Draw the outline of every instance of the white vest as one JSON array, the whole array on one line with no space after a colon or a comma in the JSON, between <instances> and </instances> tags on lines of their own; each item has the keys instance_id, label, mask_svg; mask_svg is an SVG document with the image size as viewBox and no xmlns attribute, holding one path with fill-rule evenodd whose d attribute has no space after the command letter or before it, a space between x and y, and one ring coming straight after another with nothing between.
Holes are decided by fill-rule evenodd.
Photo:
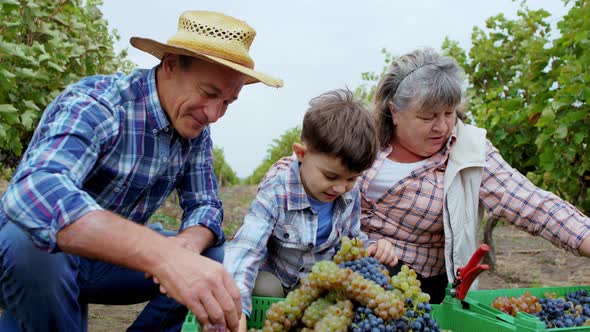
<instances>
[{"instance_id":1,"label":"white vest","mask_svg":"<svg viewBox=\"0 0 590 332\"><path fill-rule=\"evenodd\" d=\"M478 233L480 221L483 216L483 210L479 205L479 190L483 175L483 168L486 164L486 130L458 121L456 128L456 141L451 149L444 178L444 198L443 215L445 239L445 262L447 275L450 283L454 281L457 269L466 265L479 244ZM478 283L474 283L472 287L476 288Z\"/></svg>"}]
</instances>

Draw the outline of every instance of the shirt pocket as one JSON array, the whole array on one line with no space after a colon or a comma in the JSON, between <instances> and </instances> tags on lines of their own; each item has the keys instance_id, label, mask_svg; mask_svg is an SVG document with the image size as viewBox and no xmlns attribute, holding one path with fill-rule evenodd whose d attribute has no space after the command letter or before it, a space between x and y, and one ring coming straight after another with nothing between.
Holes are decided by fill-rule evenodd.
<instances>
[{"instance_id":1,"label":"shirt pocket","mask_svg":"<svg viewBox=\"0 0 590 332\"><path fill-rule=\"evenodd\" d=\"M301 246L302 236L300 227L293 225L277 225L273 231L273 236L280 247L285 248L298 248Z\"/></svg>"},{"instance_id":2,"label":"shirt pocket","mask_svg":"<svg viewBox=\"0 0 590 332\"><path fill-rule=\"evenodd\" d=\"M82 188L96 200L96 202L104 208L109 208L114 201L121 195L126 192L126 179L122 174L112 171L100 169L86 180Z\"/></svg>"},{"instance_id":3,"label":"shirt pocket","mask_svg":"<svg viewBox=\"0 0 590 332\"><path fill-rule=\"evenodd\" d=\"M444 179L443 175L436 172L429 172L423 176L420 180L415 182L415 187L405 193L408 197L412 197L412 199L405 200L407 210L418 218L424 216L428 219L432 219L436 214L442 216L444 189Z\"/></svg>"}]
</instances>

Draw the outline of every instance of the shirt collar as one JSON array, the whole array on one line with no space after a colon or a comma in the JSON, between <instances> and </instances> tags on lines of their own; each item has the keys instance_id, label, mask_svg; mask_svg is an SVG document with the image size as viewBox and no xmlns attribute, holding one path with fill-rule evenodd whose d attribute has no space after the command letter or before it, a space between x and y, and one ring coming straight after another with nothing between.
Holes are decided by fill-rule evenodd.
<instances>
[{"instance_id":1,"label":"shirt collar","mask_svg":"<svg viewBox=\"0 0 590 332\"><path fill-rule=\"evenodd\" d=\"M456 143L457 137L457 127L455 125L448 140L444 147L438 152L426 159L428 161L424 165L417 170L413 171L412 174L421 172L421 171L435 167L441 167L447 160L452 146ZM384 161L391 152L392 150L392 146L388 144L380 149L375 161L369 170L365 171L359 182L359 186L361 193L365 193L369 184L376 175Z\"/></svg>"},{"instance_id":2,"label":"shirt collar","mask_svg":"<svg viewBox=\"0 0 590 332\"><path fill-rule=\"evenodd\" d=\"M165 112L162 107L159 99L156 82L156 71L159 66L155 66L147 72L142 83L142 87L144 94L144 100L147 113L147 120L158 132L171 125Z\"/></svg>"},{"instance_id":3,"label":"shirt collar","mask_svg":"<svg viewBox=\"0 0 590 332\"><path fill-rule=\"evenodd\" d=\"M300 176L299 169L299 161L295 157L290 167L287 179L287 196L288 194L287 207L288 210L300 210L311 207L309 200ZM346 205L350 204L354 201L350 190L339 197L333 202L341 201Z\"/></svg>"}]
</instances>

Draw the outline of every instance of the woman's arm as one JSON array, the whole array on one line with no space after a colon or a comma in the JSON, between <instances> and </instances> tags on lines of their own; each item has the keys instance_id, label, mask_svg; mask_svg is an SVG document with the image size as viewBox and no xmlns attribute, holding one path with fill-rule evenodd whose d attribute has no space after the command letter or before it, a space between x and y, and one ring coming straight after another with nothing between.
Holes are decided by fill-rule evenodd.
<instances>
[{"instance_id":1,"label":"woman's arm","mask_svg":"<svg viewBox=\"0 0 590 332\"><path fill-rule=\"evenodd\" d=\"M582 255L586 257L590 257L590 236L586 236L586 237L583 241L578 250L580 253Z\"/></svg>"},{"instance_id":2,"label":"woman's arm","mask_svg":"<svg viewBox=\"0 0 590 332\"><path fill-rule=\"evenodd\" d=\"M576 254L586 255L589 251L584 251L589 244L585 244L590 234L590 219L571 204L552 193L538 188L522 174L508 164L501 156L495 147L488 141L487 163L480 188L480 202L491 215L502 219L536 236L541 236L559 247L563 247Z\"/></svg>"}]
</instances>

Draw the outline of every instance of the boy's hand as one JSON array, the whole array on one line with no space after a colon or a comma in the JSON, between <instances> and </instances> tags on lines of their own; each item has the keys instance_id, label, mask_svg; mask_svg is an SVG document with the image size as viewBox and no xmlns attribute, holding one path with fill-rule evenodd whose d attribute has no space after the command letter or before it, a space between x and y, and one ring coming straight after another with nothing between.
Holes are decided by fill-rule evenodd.
<instances>
[{"instance_id":1,"label":"boy's hand","mask_svg":"<svg viewBox=\"0 0 590 332\"><path fill-rule=\"evenodd\" d=\"M375 243L370 244L367 250L368 255L373 257L379 260L382 264L390 266L395 266L398 262L398 258L395 252L394 246L388 241L384 239L380 239Z\"/></svg>"}]
</instances>

